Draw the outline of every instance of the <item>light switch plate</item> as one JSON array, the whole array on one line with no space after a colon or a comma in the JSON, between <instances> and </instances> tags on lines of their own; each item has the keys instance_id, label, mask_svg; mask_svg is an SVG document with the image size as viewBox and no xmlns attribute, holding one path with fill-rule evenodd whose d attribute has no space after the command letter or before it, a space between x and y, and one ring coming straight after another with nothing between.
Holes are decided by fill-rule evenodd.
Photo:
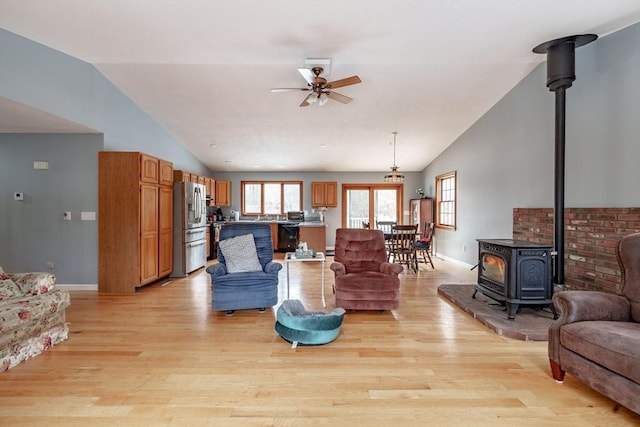
<instances>
[{"instance_id":1,"label":"light switch plate","mask_svg":"<svg viewBox=\"0 0 640 427\"><path fill-rule=\"evenodd\" d=\"M94 212L85 212L83 211L79 214L81 215L80 219L84 221L92 220L96 220L96 213Z\"/></svg>"}]
</instances>

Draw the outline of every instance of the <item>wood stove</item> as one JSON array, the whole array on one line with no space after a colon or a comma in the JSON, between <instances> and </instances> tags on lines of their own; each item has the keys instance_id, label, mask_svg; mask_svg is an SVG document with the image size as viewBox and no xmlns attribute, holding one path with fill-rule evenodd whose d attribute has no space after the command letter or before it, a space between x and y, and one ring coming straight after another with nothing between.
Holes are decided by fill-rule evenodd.
<instances>
[{"instance_id":1,"label":"wood stove","mask_svg":"<svg viewBox=\"0 0 640 427\"><path fill-rule=\"evenodd\" d=\"M548 305L556 318L556 314L551 299L553 294L551 245L547 245L509 239L478 239L479 249L478 277L473 296L473 299L478 291L491 298L506 304L509 319L514 319L520 305L528 304L535 305Z\"/></svg>"}]
</instances>

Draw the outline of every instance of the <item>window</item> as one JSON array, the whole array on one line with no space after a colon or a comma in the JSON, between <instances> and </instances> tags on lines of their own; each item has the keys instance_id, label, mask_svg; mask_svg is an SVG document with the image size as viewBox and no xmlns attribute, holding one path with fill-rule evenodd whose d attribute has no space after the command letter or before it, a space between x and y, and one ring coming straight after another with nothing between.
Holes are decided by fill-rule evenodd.
<instances>
[{"instance_id":1,"label":"window","mask_svg":"<svg viewBox=\"0 0 640 427\"><path fill-rule=\"evenodd\" d=\"M456 171L436 176L436 206L437 210L436 217L436 227L445 228L456 229L456 191L457 187L456 182Z\"/></svg>"},{"instance_id":2,"label":"window","mask_svg":"<svg viewBox=\"0 0 640 427\"><path fill-rule=\"evenodd\" d=\"M302 181L289 181L285 182L271 181L241 181L241 211L242 215L282 215L289 211L298 211L302 210Z\"/></svg>"}]
</instances>

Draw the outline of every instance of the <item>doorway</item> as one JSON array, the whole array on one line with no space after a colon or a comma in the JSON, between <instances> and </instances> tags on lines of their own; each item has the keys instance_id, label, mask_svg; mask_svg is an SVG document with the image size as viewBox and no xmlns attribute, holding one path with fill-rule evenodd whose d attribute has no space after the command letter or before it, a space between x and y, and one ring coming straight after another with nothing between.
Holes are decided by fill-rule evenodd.
<instances>
[{"instance_id":1,"label":"doorway","mask_svg":"<svg viewBox=\"0 0 640 427\"><path fill-rule=\"evenodd\" d=\"M393 221L399 224L402 223L402 210L403 188L402 184L342 184L342 227L349 228L362 228L364 223L370 224L370 228L376 228L377 221Z\"/></svg>"}]
</instances>

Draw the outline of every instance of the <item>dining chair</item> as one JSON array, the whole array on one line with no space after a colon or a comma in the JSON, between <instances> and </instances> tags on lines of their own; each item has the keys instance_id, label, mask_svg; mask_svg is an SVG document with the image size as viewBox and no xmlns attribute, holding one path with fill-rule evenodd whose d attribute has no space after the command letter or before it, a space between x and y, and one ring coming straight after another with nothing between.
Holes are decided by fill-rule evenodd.
<instances>
[{"instance_id":1,"label":"dining chair","mask_svg":"<svg viewBox=\"0 0 640 427\"><path fill-rule=\"evenodd\" d=\"M384 235L386 245L387 253L387 258L389 261L391 255L390 250L390 246L391 230L392 226L394 226L398 223L395 221L376 221L376 229L382 231Z\"/></svg>"},{"instance_id":2,"label":"dining chair","mask_svg":"<svg viewBox=\"0 0 640 427\"><path fill-rule=\"evenodd\" d=\"M406 264L409 269L412 269L415 273L418 270L416 249L415 245L418 225L395 225L391 227L390 250L390 257L392 257L394 263L402 264Z\"/></svg>"},{"instance_id":3,"label":"dining chair","mask_svg":"<svg viewBox=\"0 0 640 427\"><path fill-rule=\"evenodd\" d=\"M435 225L433 222L429 223L425 222L422 234L419 239L415 241L416 255L417 262L423 262L431 265L432 269L436 270L435 269L431 256L432 248L432 244L431 246Z\"/></svg>"}]
</instances>

